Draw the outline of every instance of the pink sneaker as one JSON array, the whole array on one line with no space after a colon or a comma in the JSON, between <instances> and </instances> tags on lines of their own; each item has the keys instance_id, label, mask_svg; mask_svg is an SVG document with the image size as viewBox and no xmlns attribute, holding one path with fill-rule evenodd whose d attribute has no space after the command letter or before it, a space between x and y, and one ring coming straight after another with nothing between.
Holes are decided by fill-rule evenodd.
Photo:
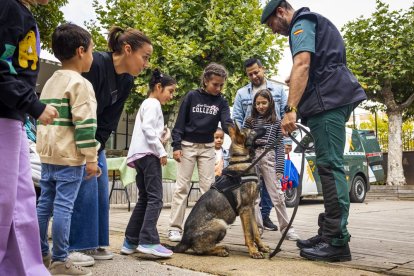
<instances>
[{"instance_id":1,"label":"pink sneaker","mask_svg":"<svg viewBox=\"0 0 414 276\"><path fill-rule=\"evenodd\" d=\"M172 251L166 248L160 244L142 244L144 245L139 245L137 249L139 252L147 254L151 254L155 256L162 257L171 257L173 253Z\"/></svg>"}]
</instances>

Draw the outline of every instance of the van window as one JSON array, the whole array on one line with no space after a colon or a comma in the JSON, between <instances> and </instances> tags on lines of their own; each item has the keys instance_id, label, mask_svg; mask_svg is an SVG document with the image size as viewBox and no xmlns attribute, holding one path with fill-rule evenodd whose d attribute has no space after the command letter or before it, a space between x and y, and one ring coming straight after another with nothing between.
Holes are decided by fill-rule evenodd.
<instances>
[{"instance_id":1,"label":"van window","mask_svg":"<svg viewBox=\"0 0 414 276\"><path fill-rule=\"evenodd\" d=\"M352 133L352 137L351 144L349 150L351 152L364 152L364 151L361 140L358 134L358 132L354 131Z\"/></svg>"},{"instance_id":2,"label":"van window","mask_svg":"<svg viewBox=\"0 0 414 276\"><path fill-rule=\"evenodd\" d=\"M366 153L380 153L381 151L379 144L375 135L375 132L370 130L361 130L357 131L359 132L362 142L364 146L364 149Z\"/></svg>"}]
</instances>

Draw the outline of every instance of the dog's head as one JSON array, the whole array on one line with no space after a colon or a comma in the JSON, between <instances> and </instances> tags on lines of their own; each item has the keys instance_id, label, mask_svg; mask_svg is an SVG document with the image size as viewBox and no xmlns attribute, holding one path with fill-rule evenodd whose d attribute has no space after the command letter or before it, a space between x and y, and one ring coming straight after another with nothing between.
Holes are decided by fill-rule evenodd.
<instances>
[{"instance_id":1,"label":"dog's head","mask_svg":"<svg viewBox=\"0 0 414 276\"><path fill-rule=\"evenodd\" d=\"M232 126L229 126L229 134L232 141L230 148L230 153L232 156L239 155L250 155L250 150L253 149L254 141L264 135L266 131L264 128L257 130L249 129L245 128L240 130L240 129L236 123Z\"/></svg>"}]
</instances>

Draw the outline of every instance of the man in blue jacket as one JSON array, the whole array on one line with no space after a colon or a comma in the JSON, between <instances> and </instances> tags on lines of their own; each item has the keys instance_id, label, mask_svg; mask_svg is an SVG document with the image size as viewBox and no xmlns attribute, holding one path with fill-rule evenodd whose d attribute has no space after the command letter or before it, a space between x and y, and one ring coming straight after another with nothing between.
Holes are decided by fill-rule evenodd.
<instances>
[{"instance_id":1,"label":"man in blue jacket","mask_svg":"<svg viewBox=\"0 0 414 276\"><path fill-rule=\"evenodd\" d=\"M287 99L287 95L284 91L283 87L270 80L266 79L264 75L265 69L259 59L251 58L245 61L244 66L248 77L250 81L247 85L239 89L237 92L233 108L233 117L239 125L241 127L243 127L245 121L251 114L253 98L256 92L263 89L269 89L271 92L275 102L275 110L279 119L283 118ZM271 221L269 216L273 205L265 186L262 182L261 189L261 206L262 222L259 217L257 222L260 228L274 231L278 230L277 226ZM289 236L288 239L296 240L297 237Z\"/></svg>"},{"instance_id":2,"label":"man in blue jacket","mask_svg":"<svg viewBox=\"0 0 414 276\"><path fill-rule=\"evenodd\" d=\"M302 122L306 122L315 140L316 162L322 185L325 212L319 215L318 223L320 227L317 235L307 240L297 240L297 246L301 249L300 256L311 260L334 261L351 261L351 254L349 246L350 236L347 229L349 209L349 192L344 170L345 125L355 107L366 98L366 94L346 65L346 52L344 42L337 28L326 18L305 8L295 11L286 0L271 0L264 8L260 22L267 25L273 32L289 37L289 43L293 59L293 65L290 77L287 81L290 88L289 95L284 117L282 121L282 129L285 135L297 129L295 125L298 116L302 117Z\"/></svg>"}]
</instances>

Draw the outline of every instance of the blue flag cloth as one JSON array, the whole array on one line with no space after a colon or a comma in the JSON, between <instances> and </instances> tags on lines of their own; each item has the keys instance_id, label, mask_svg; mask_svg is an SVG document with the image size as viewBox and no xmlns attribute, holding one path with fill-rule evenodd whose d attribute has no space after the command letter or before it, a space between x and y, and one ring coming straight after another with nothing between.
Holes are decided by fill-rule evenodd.
<instances>
[{"instance_id":1,"label":"blue flag cloth","mask_svg":"<svg viewBox=\"0 0 414 276\"><path fill-rule=\"evenodd\" d=\"M299 181L299 175L297 170L292 161L288 158L289 159L285 159L284 170L284 176L282 180L282 190L284 190L298 187Z\"/></svg>"}]
</instances>

